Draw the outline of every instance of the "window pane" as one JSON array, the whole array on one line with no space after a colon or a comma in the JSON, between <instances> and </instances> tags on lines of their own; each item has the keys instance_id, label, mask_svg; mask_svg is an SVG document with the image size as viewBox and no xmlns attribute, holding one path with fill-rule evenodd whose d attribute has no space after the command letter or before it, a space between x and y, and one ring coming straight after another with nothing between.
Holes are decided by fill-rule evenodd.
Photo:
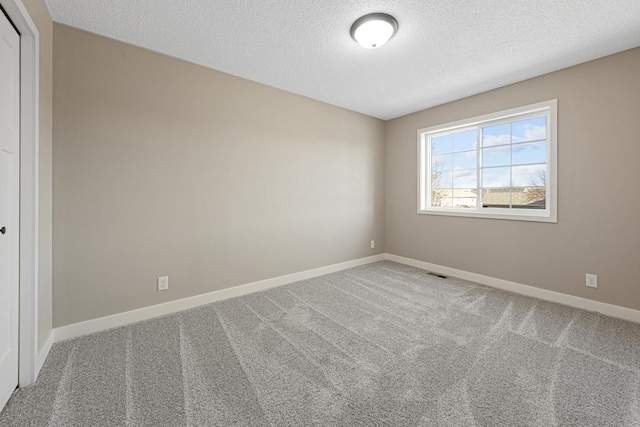
<instances>
[{"instance_id":1,"label":"window pane","mask_svg":"<svg viewBox=\"0 0 640 427\"><path fill-rule=\"evenodd\" d=\"M546 142L544 141L531 143L517 144L512 146L512 165L522 164L546 163Z\"/></svg>"},{"instance_id":2,"label":"window pane","mask_svg":"<svg viewBox=\"0 0 640 427\"><path fill-rule=\"evenodd\" d=\"M488 127L482 129L482 146L485 147L498 145L511 144L511 133L510 124L506 124Z\"/></svg>"},{"instance_id":3,"label":"window pane","mask_svg":"<svg viewBox=\"0 0 640 427\"><path fill-rule=\"evenodd\" d=\"M431 205L434 207L438 207L451 206L452 196L452 189L432 189L432 198Z\"/></svg>"},{"instance_id":4,"label":"window pane","mask_svg":"<svg viewBox=\"0 0 640 427\"><path fill-rule=\"evenodd\" d=\"M465 198L453 198L452 201L452 207L457 208L476 208L476 204L475 199Z\"/></svg>"},{"instance_id":5,"label":"window pane","mask_svg":"<svg viewBox=\"0 0 640 427\"><path fill-rule=\"evenodd\" d=\"M511 157L511 146L507 145L508 146L503 146L491 148L486 148L482 150L482 166L485 167L502 166L506 166L510 165Z\"/></svg>"},{"instance_id":6,"label":"window pane","mask_svg":"<svg viewBox=\"0 0 640 427\"><path fill-rule=\"evenodd\" d=\"M444 207L452 207L452 203L453 199L449 197L450 198L443 198L442 203L441 201L441 206Z\"/></svg>"},{"instance_id":7,"label":"window pane","mask_svg":"<svg viewBox=\"0 0 640 427\"><path fill-rule=\"evenodd\" d=\"M506 188L510 188L510 167L503 167L499 168L490 168L482 170L482 180L483 178L482 186L485 187Z\"/></svg>"},{"instance_id":8,"label":"window pane","mask_svg":"<svg viewBox=\"0 0 640 427\"><path fill-rule=\"evenodd\" d=\"M453 188L470 188L477 187L477 169L471 169L469 170L457 170L453 171Z\"/></svg>"},{"instance_id":9,"label":"window pane","mask_svg":"<svg viewBox=\"0 0 640 427\"><path fill-rule=\"evenodd\" d=\"M467 189L454 189L452 195L452 203L453 207L460 208L471 208L475 209L477 206L477 198L478 190L475 188L471 188Z\"/></svg>"},{"instance_id":10,"label":"window pane","mask_svg":"<svg viewBox=\"0 0 640 427\"><path fill-rule=\"evenodd\" d=\"M453 142L454 151L458 151L473 150L477 148L477 129L461 132L454 134L454 144Z\"/></svg>"},{"instance_id":11,"label":"window pane","mask_svg":"<svg viewBox=\"0 0 640 427\"><path fill-rule=\"evenodd\" d=\"M540 140L546 139L546 116L519 121L512 123L512 127L513 143L520 142Z\"/></svg>"},{"instance_id":12,"label":"window pane","mask_svg":"<svg viewBox=\"0 0 640 427\"><path fill-rule=\"evenodd\" d=\"M542 164L543 165L537 165L515 166L512 169L512 182L513 187L537 187L546 186L546 165Z\"/></svg>"},{"instance_id":13,"label":"window pane","mask_svg":"<svg viewBox=\"0 0 640 427\"><path fill-rule=\"evenodd\" d=\"M453 155L453 169L473 169L477 168L477 151L467 151L463 152L457 153Z\"/></svg>"},{"instance_id":14,"label":"window pane","mask_svg":"<svg viewBox=\"0 0 640 427\"><path fill-rule=\"evenodd\" d=\"M453 154L440 154L438 155L433 155L431 161L431 165L432 171L436 171L453 170Z\"/></svg>"},{"instance_id":15,"label":"window pane","mask_svg":"<svg viewBox=\"0 0 640 427\"><path fill-rule=\"evenodd\" d=\"M512 190L512 207L522 209L546 209L546 187L529 187L525 188L519 187Z\"/></svg>"},{"instance_id":16,"label":"window pane","mask_svg":"<svg viewBox=\"0 0 640 427\"><path fill-rule=\"evenodd\" d=\"M453 137L450 133L449 135L445 135L431 138L431 150L432 154L435 154L451 152L453 151Z\"/></svg>"},{"instance_id":17,"label":"window pane","mask_svg":"<svg viewBox=\"0 0 640 427\"><path fill-rule=\"evenodd\" d=\"M487 208L510 208L510 190L507 188L501 188L497 189L482 189L482 207Z\"/></svg>"},{"instance_id":18,"label":"window pane","mask_svg":"<svg viewBox=\"0 0 640 427\"><path fill-rule=\"evenodd\" d=\"M443 171L445 172L437 171L432 171L432 188L452 188L452 171Z\"/></svg>"},{"instance_id":19,"label":"window pane","mask_svg":"<svg viewBox=\"0 0 640 427\"><path fill-rule=\"evenodd\" d=\"M469 188L465 189L453 189L452 197L459 198L477 198L477 194L478 192L477 188Z\"/></svg>"}]
</instances>

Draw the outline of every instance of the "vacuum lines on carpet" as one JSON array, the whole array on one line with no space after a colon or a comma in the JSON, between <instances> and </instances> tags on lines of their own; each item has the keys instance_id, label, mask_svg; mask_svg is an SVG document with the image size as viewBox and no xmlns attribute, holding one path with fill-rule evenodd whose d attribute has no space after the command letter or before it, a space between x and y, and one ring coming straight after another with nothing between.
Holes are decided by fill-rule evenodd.
<instances>
[{"instance_id":1,"label":"vacuum lines on carpet","mask_svg":"<svg viewBox=\"0 0 640 427\"><path fill-rule=\"evenodd\" d=\"M640 426L640 325L451 278L444 279L428 275L426 271L388 261L383 261L55 344L35 386L17 390L0 416L1 426L514 426Z\"/></svg>"}]
</instances>

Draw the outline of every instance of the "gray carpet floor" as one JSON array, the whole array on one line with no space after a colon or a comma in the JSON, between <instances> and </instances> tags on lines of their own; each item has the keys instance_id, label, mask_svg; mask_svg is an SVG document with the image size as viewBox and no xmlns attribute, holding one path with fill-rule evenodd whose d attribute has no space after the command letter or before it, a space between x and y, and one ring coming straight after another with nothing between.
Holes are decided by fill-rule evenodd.
<instances>
[{"instance_id":1,"label":"gray carpet floor","mask_svg":"<svg viewBox=\"0 0 640 427\"><path fill-rule=\"evenodd\" d=\"M385 261L336 273L55 344L35 386L17 390L0 416L1 426L516 426L640 426L640 325L576 309L497 290L466 281L434 277L419 269Z\"/></svg>"}]
</instances>

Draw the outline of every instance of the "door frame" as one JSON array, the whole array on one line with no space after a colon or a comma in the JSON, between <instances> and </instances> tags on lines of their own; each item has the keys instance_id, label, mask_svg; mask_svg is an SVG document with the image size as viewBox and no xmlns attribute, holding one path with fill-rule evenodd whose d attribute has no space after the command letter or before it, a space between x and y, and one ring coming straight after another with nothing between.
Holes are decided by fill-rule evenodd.
<instances>
[{"instance_id":1,"label":"door frame","mask_svg":"<svg viewBox=\"0 0 640 427\"><path fill-rule=\"evenodd\" d=\"M19 386L23 387L34 383L37 377L38 337L38 276L39 206L39 32L21 0L0 0L1 5L20 34L20 180L19 187L20 201L19 297Z\"/></svg>"}]
</instances>

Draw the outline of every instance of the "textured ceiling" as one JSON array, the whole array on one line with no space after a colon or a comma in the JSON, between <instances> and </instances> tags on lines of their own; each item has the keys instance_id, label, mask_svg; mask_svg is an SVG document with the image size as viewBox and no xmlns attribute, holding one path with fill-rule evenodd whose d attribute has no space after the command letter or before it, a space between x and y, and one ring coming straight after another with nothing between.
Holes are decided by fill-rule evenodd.
<instances>
[{"instance_id":1,"label":"textured ceiling","mask_svg":"<svg viewBox=\"0 0 640 427\"><path fill-rule=\"evenodd\" d=\"M383 119L392 118L638 46L640 42L640 0L408 0L400 1L378 0L108 0L45 0L55 21L252 80ZM364 49L350 38L349 27L359 17L370 12L383 12L393 15L399 22L398 34L384 46L374 50Z\"/></svg>"}]
</instances>

